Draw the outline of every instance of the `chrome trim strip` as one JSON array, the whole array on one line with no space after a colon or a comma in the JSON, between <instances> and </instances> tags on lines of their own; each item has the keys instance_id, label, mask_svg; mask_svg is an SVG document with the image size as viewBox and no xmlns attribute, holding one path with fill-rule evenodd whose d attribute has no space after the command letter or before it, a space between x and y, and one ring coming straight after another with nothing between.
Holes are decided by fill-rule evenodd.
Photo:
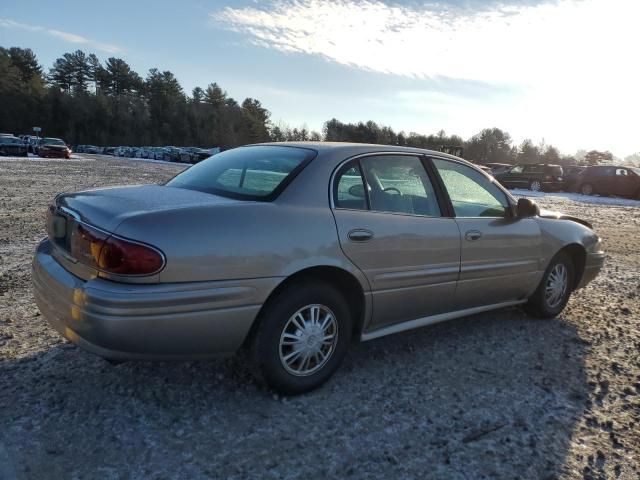
<instances>
[{"instance_id":1,"label":"chrome trim strip","mask_svg":"<svg viewBox=\"0 0 640 480\"><path fill-rule=\"evenodd\" d=\"M441 322L475 314L525 303L528 300L523 300L511 301L492 305L477 307L420 318L381 328L370 332L366 332L361 335L361 341L363 342L389 335L421 327Z\"/></svg>"}]
</instances>

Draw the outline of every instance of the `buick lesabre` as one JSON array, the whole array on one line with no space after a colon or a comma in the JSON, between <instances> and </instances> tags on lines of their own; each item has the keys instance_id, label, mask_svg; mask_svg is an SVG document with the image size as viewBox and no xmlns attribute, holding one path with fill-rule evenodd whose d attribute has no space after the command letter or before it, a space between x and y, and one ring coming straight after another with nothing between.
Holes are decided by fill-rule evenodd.
<instances>
[{"instance_id":1,"label":"buick lesabre","mask_svg":"<svg viewBox=\"0 0 640 480\"><path fill-rule=\"evenodd\" d=\"M270 387L290 395L321 386L337 369L350 344L480 312L520 305L534 317L549 318L560 314L573 291L584 286L596 276L604 261L599 238L586 221L555 213L543 212L529 199L516 200L489 175L464 160L440 152L389 146L329 143L281 143L246 146L223 152L184 171L165 184L108 188L58 195L48 210L47 238L38 245L33 264L33 282L38 306L51 325L72 342L89 351L113 360L198 358L230 355L244 347L250 352L259 374Z\"/></svg>"}]
</instances>

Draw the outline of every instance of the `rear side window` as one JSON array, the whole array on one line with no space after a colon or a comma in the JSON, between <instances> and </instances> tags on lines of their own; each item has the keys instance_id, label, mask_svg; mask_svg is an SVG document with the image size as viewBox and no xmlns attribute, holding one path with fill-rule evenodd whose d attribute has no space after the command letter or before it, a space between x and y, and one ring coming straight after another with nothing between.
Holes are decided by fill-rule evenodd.
<instances>
[{"instance_id":1,"label":"rear side window","mask_svg":"<svg viewBox=\"0 0 640 480\"><path fill-rule=\"evenodd\" d=\"M340 169L336 177L335 190L334 195L335 207L340 208L366 210L367 206L365 187L360 167L357 160L349 163Z\"/></svg>"},{"instance_id":2,"label":"rear side window","mask_svg":"<svg viewBox=\"0 0 640 480\"><path fill-rule=\"evenodd\" d=\"M229 150L209 158L197 164L175 177L165 185L169 186L190 189L232 198L251 200L273 200L286 186L316 155L316 151L304 148L275 146L250 146Z\"/></svg>"},{"instance_id":3,"label":"rear side window","mask_svg":"<svg viewBox=\"0 0 640 480\"><path fill-rule=\"evenodd\" d=\"M388 212L435 217L440 217L441 213L434 189L420 159L412 156L404 156L384 155L364 158L361 162L368 188L368 192L370 196L371 210L382 212Z\"/></svg>"}]
</instances>

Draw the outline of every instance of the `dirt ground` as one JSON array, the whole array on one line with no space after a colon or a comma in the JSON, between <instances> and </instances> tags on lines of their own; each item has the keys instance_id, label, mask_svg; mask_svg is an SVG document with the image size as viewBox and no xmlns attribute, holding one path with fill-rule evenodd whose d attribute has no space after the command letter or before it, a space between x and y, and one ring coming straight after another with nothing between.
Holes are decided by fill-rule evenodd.
<instances>
[{"instance_id":1,"label":"dirt ground","mask_svg":"<svg viewBox=\"0 0 640 480\"><path fill-rule=\"evenodd\" d=\"M47 325L34 303L30 283L30 263L35 246L44 235L44 210L55 193L109 185L160 182L176 174L182 166L96 157L71 160L0 160L0 479L103 479L302 478L575 479L640 479L640 257L638 250L640 207L583 203L551 196L535 199L542 206L588 219L603 238L607 256L606 267L597 280L574 295L566 311L554 321L530 320L518 308L478 315L353 346L341 369L324 388L296 398L281 398L256 386L241 360L176 363L128 362L116 366L72 346Z\"/></svg>"}]
</instances>

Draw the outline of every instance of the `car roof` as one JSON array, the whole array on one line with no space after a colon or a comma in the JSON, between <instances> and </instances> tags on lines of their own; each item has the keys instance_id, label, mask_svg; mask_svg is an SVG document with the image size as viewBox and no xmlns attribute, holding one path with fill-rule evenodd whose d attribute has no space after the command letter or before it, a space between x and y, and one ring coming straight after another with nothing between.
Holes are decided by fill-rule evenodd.
<instances>
[{"instance_id":1,"label":"car roof","mask_svg":"<svg viewBox=\"0 0 640 480\"><path fill-rule=\"evenodd\" d=\"M247 146L282 146L304 148L316 150L319 154L328 153L340 153L349 156L367 153L382 152L397 152L434 155L468 163L472 165L472 163L464 159L442 152L426 149L411 147L392 145L368 144L364 143L344 142L300 141L294 141L292 142L269 142L252 144Z\"/></svg>"}]
</instances>

